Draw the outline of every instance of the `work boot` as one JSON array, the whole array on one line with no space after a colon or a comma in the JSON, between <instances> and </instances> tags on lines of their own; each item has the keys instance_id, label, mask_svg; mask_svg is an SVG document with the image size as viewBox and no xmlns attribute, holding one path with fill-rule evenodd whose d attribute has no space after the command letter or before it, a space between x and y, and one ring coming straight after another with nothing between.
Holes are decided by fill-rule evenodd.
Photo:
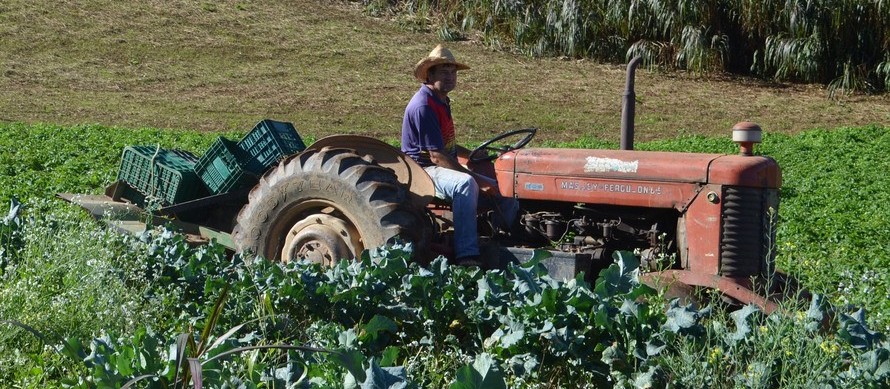
<instances>
[{"instance_id":1,"label":"work boot","mask_svg":"<svg viewBox=\"0 0 890 389\"><path fill-rule=\"evenodd\" d=\"M472 255L460 257L455 259L455 263L456 265L469 267L470 266L482 267L482 262L479 255Z\"/></svg>"}]
</instances>

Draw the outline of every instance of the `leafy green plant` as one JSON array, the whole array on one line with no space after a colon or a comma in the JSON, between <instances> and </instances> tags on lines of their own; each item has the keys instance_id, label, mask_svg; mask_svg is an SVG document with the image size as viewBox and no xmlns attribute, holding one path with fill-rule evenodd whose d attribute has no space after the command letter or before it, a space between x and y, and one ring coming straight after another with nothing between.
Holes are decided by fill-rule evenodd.
<instances>
[{"instance_id":1,"label":"leafy green plant","mask_svg":"<svg viewBox=\"0 0 890 389\"><path fill-rule=\"evenodd\" d=\"M501 372L496 360L489 354L484 353L476 357L473 365L465 365L458 370L455 382L450 385L449 389L477 389L488 388L492 389L507 388L505 379Z\"/></svg>"}]
</instances>

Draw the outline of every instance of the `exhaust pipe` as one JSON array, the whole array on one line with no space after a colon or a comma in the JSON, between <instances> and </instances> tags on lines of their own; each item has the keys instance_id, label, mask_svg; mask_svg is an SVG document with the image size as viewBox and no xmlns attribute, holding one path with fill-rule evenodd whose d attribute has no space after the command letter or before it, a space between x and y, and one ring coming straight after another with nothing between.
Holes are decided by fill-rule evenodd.
<instances>
[{"instance_id":1,"label":"exhaust pipe","mask_svg":"<svg viewBox=\"0 0 890 389\"><path fill-rule=\"evenodd\" d=\"M623 96L622 105L621 128L621 137L620 146L621 150L633 150L634 136L635 102L634 81L636 68L641 61L641 56L636 56L627 64L626 87Z\"/></svg>"}]
</instances>

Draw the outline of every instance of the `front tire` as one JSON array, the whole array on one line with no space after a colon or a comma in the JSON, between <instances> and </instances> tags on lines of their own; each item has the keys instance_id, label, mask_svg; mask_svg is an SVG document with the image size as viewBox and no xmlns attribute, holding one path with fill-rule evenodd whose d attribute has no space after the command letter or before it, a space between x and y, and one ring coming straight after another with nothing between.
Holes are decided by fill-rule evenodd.
<instances>
[{"instance_id":1,"label":"front tire","mask_svg":"<svg viewBox=\"0 0 890 389\"><path fill-rule=\"evenodd\" d=\"M285 160L276 168L262 178L257 186L250 192L248 203L239 213L233 237L237 250L243 252L250 252L272 260L287 261L303 258L326 265L332 265L339 260L357 258L363 250L381 246L397 236L412 242L419 240L420 223L415 213L406 208L407 200L405 190L392 170L380 166L348 149L326 147L320 150L303 153Z\"/></svg>"}]
</instances>

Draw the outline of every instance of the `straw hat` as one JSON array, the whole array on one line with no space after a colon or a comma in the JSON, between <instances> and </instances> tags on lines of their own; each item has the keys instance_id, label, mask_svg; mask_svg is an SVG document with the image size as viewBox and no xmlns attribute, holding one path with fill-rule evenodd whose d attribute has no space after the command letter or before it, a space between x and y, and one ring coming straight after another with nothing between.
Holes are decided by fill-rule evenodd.
<instances>
[{"instance_id":1,"label":"straw hat","mask_svg":"<svg viewBox=\"0 0 890 389\"><path fill-rule=\"evenodd\" d=\"M434 66L444 64L452 64L456 66L456 70L465 70L471 67L456 61L451 51L444 47L440 44L435 47L426 58L421 59L415 66L414 74L416 79L421 82L426 82L429 69Z\"/></svg>"}]
</instances>

